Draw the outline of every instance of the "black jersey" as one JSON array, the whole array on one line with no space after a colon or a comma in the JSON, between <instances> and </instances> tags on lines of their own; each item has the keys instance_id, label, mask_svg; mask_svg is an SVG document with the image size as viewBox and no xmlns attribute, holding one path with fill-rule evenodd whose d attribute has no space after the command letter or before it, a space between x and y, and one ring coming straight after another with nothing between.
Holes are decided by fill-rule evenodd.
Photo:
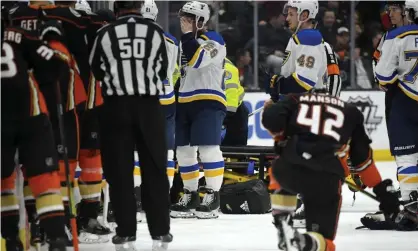
<instances>
[{"instance_id":1,"label":"black jersey","mask_svg":"<svg viewBox=\"0 0 418 251\"><path fill-rule=\"evenodd\" d=\"M53 20L57 20L61 21L64 32L65 42L69 50L75 57L85 88L87 89L90 72L90 67L88 61L89 52L87 42L87 29L89 25L89 20L85 18L84 19L82 14L73 8L69 7L60 7L53 5L45 5L41 6L35 5L30 5L26 6L20 6L9 11L13 25L22 27L22 28L30 30L37 30L40 26L42 21Z\"/></svg>"},{"instance_id":2,"label":"black jersey","mask_svg":"<svg viewBox=\"0 0 418 251\"><path fill-rule=\"evenodd\" d=\"M282 100L266 108L263 114L263 125L274 135L278 138L288 138L288 142L282 150L281 157L288 158L292 163L304 165L319 171L328 171L344 176L344 169L335 166L341 166L339 158L345 156L349 153L352 162L355 167L361 169L363 164L368 162L371 158L370 140L365 131L363 114L354 106L332 96L321 94L300 94L287 96Z\"/></svg>"},{"instance_id":3,"label":"black jersey","mask_svg":"<svg viewBox=\"0 0 418 251\"><path fill-rule=\"evenodd\" d=\"M29 116L34 116L47 112L43 98L39 91L37 83L32 75L28 72L32 69L39 83L54 83L58 78L65 65L48 45L43 42L33 33L17 27L9 27L5 29L2 44L1 69L1 96L2 108L1 113L2 119L14 119L25 118Z\"/></svg>"}]
</instances>

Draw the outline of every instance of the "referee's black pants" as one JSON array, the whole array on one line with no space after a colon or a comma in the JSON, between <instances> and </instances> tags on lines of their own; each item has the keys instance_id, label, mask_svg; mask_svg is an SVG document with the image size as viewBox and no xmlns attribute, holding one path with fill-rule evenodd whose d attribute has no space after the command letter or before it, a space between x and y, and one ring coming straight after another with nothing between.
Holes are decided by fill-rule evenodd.
<instances>
[{"instance_id":1,"label":"referee's black pants","mask_svg":"<svg viewBox=\"0 0 418 251\"><path fill-rule=\"evenodd\" d=\"M136 205L133 176L134 166L134 148L137 148L141 161L142 188L141 195L143 206L146 213L147 221L151 236L160 236L168 234L170 226L169 211L169 184L166 172L167 156L167 150L165 136L165 117L157 97L119 96L105 97L103 106L99 108L99 115L101 142L101 151L104 175L110 187L110 197L117 225L116 234L121 237L136 236L137 223L136 218Z\"/></svg>"}]
</instances>

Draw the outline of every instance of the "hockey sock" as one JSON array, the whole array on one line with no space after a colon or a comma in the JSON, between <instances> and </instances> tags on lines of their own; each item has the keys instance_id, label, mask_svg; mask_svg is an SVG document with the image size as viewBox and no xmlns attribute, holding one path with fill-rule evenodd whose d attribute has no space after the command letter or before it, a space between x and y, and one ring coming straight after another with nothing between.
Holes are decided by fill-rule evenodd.
<instances>
[{"instance_id":1,"label":"hockey sock","mask_svg":"<svg viewBox=\"0 0 418 251\"><path fill-rule=\"evenodd\" d=\"M198 189L199 170L199 166L196 162L196 164L188 166L181 166L180 164L180 170L182 181L183 179L184 188L190 191L197 191Z\"/></svg>"},{"instance_id":2,"label":"hockey sock","mask_svg":"<svg viewBox=\"0 0 418 251\"><path fill-rule=\"evenodd\" d=\"M36 207L41 226L43 227L49 238L54 239L65 236L64 224L65 224L64 212L64 208L62 198L60 191L60 179L57 172L52 172L39 175L29 178L29 184L34 196L36 200Z\"/></svg>"},{"instance_id":3,"label":"hockey sock","mask_svg":"<svg viewBox=\"0 0 418 251\"><path fill-rule=\"evenodd\" d=\"M1 180L1 234L3 238L16 239L19 235L19 206L18 201L16 195L16 188L15 186L16 172L12 172L14 173L10 176Z\"/></svg>"},{"instance_id":4,"label":"hockey sock","mask_svg":"<svg viewBox=\"0 0 418 251\"><path fill-rule=\"evenodd\" d=\"M28 180L26 173L26 171L24 167L22 167L22 171L24 178L24 188L23 192L24 196L25 208L28 216L28 220L29 222L33 222L35 221L37 217L36 210L36 204L35 199L30 188Z\"/></svg>"},{"instance_id":5,"label":"hockey sock","mask_svg":"<svg viewBox=\"0 0 418 251\"><path fill-rule=\"evenodd\" d=\"M79 188L82 199L82 203L79 211L80 217L84 217L96 219L98 215L98 211L100 203L101 190L102 180L102 167L100 153L98 150L80 150L79 165L81 169L81 173L78 179Z\"/></svg>"},{"instance_id":6,"label":"hockey sock","mask_svg":"<svg viewBox=\"0 0 418 251\"><path fill-rule=\"evenodd\" d=\"M67 188L66 176L65 167L64 161L60 160L59 163L59 177L61 186L61 190L62 200L64 204L65 211L65 215L66 215L69 220L69 218L71 211L69 207L69 196ZM73 160L69 160L70 178L70 183L71 189L74 189L74 178L75 170L77 165L77 161Z\"/></svg>"},{"instance_id":7,"label":"hockey sock","mask_svg":"<svg viewBox=\"0 0 418 251\"><path fill-rule=\"evenodd\" d=\"M271 200L271 204L273 211L272 210L273 215L279 213L291 213L296 210L297 204L297 196L293 194L287 192L283 190L276 190L275 192L270 195Z\"/></svg>"},{"instance_id":8,"label":"hockey sock","mask_svg":"<svg viewBox=\"0 0 418 251\"><path fill-rule=\"evenodd\" d=\"M224 169L224 162L222 153L219 146L200 146L199 149L201 161L203 166L206 183L206 187L215 191L219 191L221 187L223 181Z\"/></svg>"},{"instance_id":9,"label":"hockey sock","mask_svg":"<svg viewBox=\"0 0 418 251\"><path fill-rule=\"evenodd\" d=\"M167 163L167 174L169 182L169 188L171 188L173 184L175 169L175 162L173 161L174 157L174 151L172 150L168 150L167 155L168 158Z\"/></svg>"},{"instance_id":10,"label":"hockey sock","mask_svg":"<svg viewBox=\"0 0 418 251\"><path fill-rule=\"evenodd\" d=\"M409 196L412 191L417 191L418 187L418 165L417 167L418 152L417 154L398 156L394 156L398 167L397 172L397 178L399 182L401 197L403 201L408 201L410 200Z\"/></svg>"},{"instance_id":11,"label":"hockey sock","mask_svg":"<svg viewBox=\"0 0 418 251\"><path fill-rule=\"evenodd\" d=\"M181 146L177 148L177 158L181 175L182 181L183 179L184 189L191 191L197 191L198 187L199 173L199 167L197 159L197 147L189 146Z\"/></svg>"},{"instance_id":12,"label":"hockey sock","mask_svg":"<svg viewBox=\"0 0 418 251\"><path fill-rule=\"evenodd\" d=\"M140 167L140 163L138 154L135 150L134 158L135 162L134 167L134 187L138 187L142 184L142 180Z\"/></svg>"}]
</instances>

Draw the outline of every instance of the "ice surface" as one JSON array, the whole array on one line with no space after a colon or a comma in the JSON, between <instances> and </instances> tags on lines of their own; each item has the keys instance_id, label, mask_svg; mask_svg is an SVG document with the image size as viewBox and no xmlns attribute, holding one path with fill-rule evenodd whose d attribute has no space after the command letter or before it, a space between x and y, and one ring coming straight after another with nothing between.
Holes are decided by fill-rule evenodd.
<instances>
[{"instance_id":1,"label":"ice surface","mask_svg":"<svg viewBox=\"0 0 418 251\"><path fill-rule=\"evenodd\" d=\"M270 214L264 215L221 215L219 219L215 220L203 220L191 219L183 220L177 219L172 221L172 232L174 236L174 240L168 250L175 251L258 251L277 250L277 242L276 231L271 222L272 220ZM367 212L374 212L377 208L377 204L370 199L357 193L355 205L352 207L352 193L346 188L343 189L343 206L338 229L337 236L335 241L338 251L388 251L392 250L401 251L418 251L418 232L377 231L363 230L355 230L356 226L360 226L360 218ZM146 223L138 223L137 242L137 247L142 251L151 250L151 241ZM383 178L391 178L396 181L396 166L394 162L378 163L378 167L382 174ZM91 250L110 251L115 249L110 242L102 245L81 245L79 250Z\"/></svg>"}]
</instances>

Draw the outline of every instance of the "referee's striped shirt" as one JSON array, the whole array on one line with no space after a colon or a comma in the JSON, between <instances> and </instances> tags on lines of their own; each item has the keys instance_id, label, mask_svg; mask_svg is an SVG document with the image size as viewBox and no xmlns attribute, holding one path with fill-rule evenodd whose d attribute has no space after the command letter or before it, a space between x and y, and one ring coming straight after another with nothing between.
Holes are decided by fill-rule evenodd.
<instances>
[{"instance_id":1,"label":"referee's striped shirt","mask_svg":"<svg viewBox=\"0 0 418 251\"><path fill-rule=\"evenodd\" d=\"M168 60L163 31L157 24L151 21L144 19L140 16L135 14L120 16L116 22L108 25L99 30L91 51L89 59L92 71L96 79L102 82L102 91L104 96L144 95L151 96L156 96L160 94L165 94L163 82L167 77Z\"/></svg>"}]
</instances>

